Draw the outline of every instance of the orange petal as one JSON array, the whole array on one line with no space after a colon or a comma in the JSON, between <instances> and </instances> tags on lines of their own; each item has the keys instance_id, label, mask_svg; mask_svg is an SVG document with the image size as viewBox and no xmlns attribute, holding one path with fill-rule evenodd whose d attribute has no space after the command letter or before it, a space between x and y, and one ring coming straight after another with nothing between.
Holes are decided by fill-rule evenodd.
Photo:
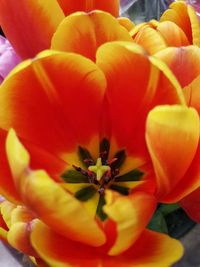
<instances>
[{"instance_id":1,"label":"orange petal","mask_svg":"<svg viewBox=\"0 0 200 267\"><path fill-rule=\"evenodd\" d=\"M0 130L0 160L1 164L0 171L0 195L2 195L7 199L14 203L19 203L20 201L20 197L15 187L12 177L7 159L5 148L5 143L7 132L1 129Z\"/></svg>"},{"instance_id":2,"label":"orange petal","mask_svg":"<svg viewBox=\"0 0 200 267\"><path fill-rule=\"evenodd\" d=\"M159 23L157 27L157 31L161 34L165 41L168 46L173 46L177 47L190 45L189 44L189 42L183 30L174 23L170 21L165 21L160 23Z\"/></svg>"},{"instance_id":3,"label":"orange petal","mask_svg":"<svg viewBox=\"0 0 200 267\"><path fill-rule=\"evenodd\" d=\"M82 204L69 193L65 191L62 187L51 179L45 171L31 171L29 167L29 155L28 153L19 141L13 131L10 131L7 140L7 153L10 166L15 182L24 202L36 215L58 232L65 236L69 237L69 238L96 246L102 245L105 241L105 237L104 235L91 215L84 209ZM91 225L87 230L82 231L82 225Z\"/></svg>"},{"instance_id":4,"label":"orange petal","mask_svg":"<svg viewBox=\"0 0 200 267\"><path fill-rule=\"evenodd\" d=\"M200 186L199 188L184 198L182 199L180 203L182 208L184 208L184 209L190 217L190 218L198 223L200 223Z\"/></svg>"},{"instance_id":5,"label":"orange petal","mask_svg":"<svg viewBox=\"0 0 200 267\"><path fill-rule=\"evenodd\" d=\"M0 240L4 241L5 243L9 242L7 240L7 232L4 228L0 227Z\"/></svg>"},{"instance_id":6,"label":"orange petal","mask_svg":"<svg viewBox=\"0 0 200 267\"><path fill-rule=\"evenodd\" d=\"M148 153L146 149L145 136L144 138L146 116L151 108L161 103L180 103L184 100L181 89L176 80L166 65L154 58L148 58L144 50L138 45L127 42L113 42L102 45L97 52L97 65L104 71L108 84L106 95L107 102L109 103L109 109L106 114L108 133L107 133L112 141L113 150L122 148L126 148L128 156L132 156L144 163L144 162L148 157Z\"/></svg>"},{"instance_id":7,"label":"orange petal","mask_svg":"<svg viewBox=\"0 0 200 267\"><path fill-rule=\"evenodd\" d=\"M166 10L161 17L160 21L171 21L177 24L185 33L190 43L196 45L200 46L200 26L198 17L195 11L192 6L186 4L185 2L181 1L175 1L177 2L173 2L170 6L171 9Z\"/></svg>"},{"instance_id":8,"label":"orange petal","mask_svg":"<svg viewBox=\"0 0 200 267\"><path fill-rule=\"evenodd\" d=\"M200 174L200 167L199 163L200 159L200 144L199 142L198 147L195 156L189 168L182 179L180 181L173 189L169 194L164 197L162 201L168 203L174 203L179 201L194 191L199 187L200 187L200 178L199 180Z\"/></svg>"},{"instance_id":9,"label":"orange petal","mask_svg":"<svg viewBox=\"0 0 200 267\"><path fill-rule=\"evenodd\" d=\"M37 256L37 255L31 245L30 240L31 225L30 223L18 222L14 224L13 224L8 232L7 237L8 243L13 247L19 251L20 251L31 256Z\"/></svg>"},{"instance_id":10,"label":"orange petal","mask_svg":"<svg viewBox=\"0 0 200 267\"><path fill-rule=\"evenodd\" d=\"M153 267L169 267L181 257L183 253L183 248L179 242L165 235L149 231L145 231L138 240L127 252L115 257L104 255L101 251L69 240L58 235L39 221L34 223L31 236L31 240L34 247L42 259L52 266L57 267L63 266L76 267L86 266L89 267L96 267L100 266L105 267Z\"/></svg>"},{"instance_id":11,"label":"orange petal","mask_svg":"<svg viewBox=\"0 0 200 267\"><path fill-rule=\"evenodd\" d=\"M27 61L18 66L7 78L2 85L0 92L0 126L5 129L14 128L19 136L58 157L65 159L65 152L73 153L79 144L88 147L94 138L98 138L100 125L100 119L104 94L106 83L103 72L92 62L81 56L72 54L47 51L40 54L37 59L31 62ZM91 144L94 151L98 146L98 141Z\"/></svg>"},{"instance_id":12,"label":"orange petal","mask_svg":"<svg viewBox=\"0 0 200 267\"><path fill-rule=\"evenodd\" d=\"M143 231L146 226L151 218L157 204L155 198L151 195L141 192L137 192L132 195L128 197L122 197L119 195L116 196L114 192L106 190L106 203L104 207L104 211L108 216L111 220L115 222L117 226L117 237L114 244L109 251L108 254L112 256L117 255L125 251L130 247L131 247L136 240Z\"/></svg>"},{"instance_id":13,"label":"orange petal","mask_svg":"<svg viewBox=\"0 0 200 267\"><path fill-rule=\"evenodd\" d=\"M167 267L171 266L183 256L183 248L180 242L166 235L151 231L145 230L138 240L135 243L128 251L119 256L118 262L121 263L120 267L158 267L162 266L163 267ZM104 267L114 267L114 260L110 260L112 261ZM123 259L125 263L123 266Z\"/></svg>"},{"instance_id":14,"label":"orange petal","mask_svg":"<svg viewBox=\"0 0 200 267\"><path fill-rule=\"evenodd\" d=\"M187 9L189 18L190 18L190 21L192 30L192 34L193 44L199 46L200 48L200 26L199 19L197 15L195 10L194 10L192 6L188 5Z\"/></svg>"},{"instance_id":15,"label":"orange petal","mask_svg":"<svg viewBox=\"0 0 200 267\"><path fill-rule=\"evenodd\" d=\"M131 31L135 26L135 25L131 20L126 17L120 17L119 16L118 21L120 24L121 25L127 29L129 31Z\"/></svg>"},{"instance_id":16,"label":"orange petal","mask_svg":"<svg viewBox=\"0 0 200 267\"><path fill-rule=\"evenodd\" d=\"M194 109L181 106L161 106L152 110L149 114L147 119L146 134L146 139L148 147L153 163L157 180L157 194L160 199L164 198L181 180L190 166L197 150L199 139L199 117L197 113Z\"/></svg>"},{"instance_id":17,"label":"orange petal","mask_svg":"<svg viewBox=\"0 0 200 267\"><path fill-rule=\"evenodd\" d=\"M7 132L2 130L0 130L0 161L2 165L1 164L0 173L0 194L2 194L8 200L9 200L14 203L19 203L21 202L19 194L16 189L13 180L7 160L7 158L5 150L5 141ZM25 144L32 156L31 162L30 165L32 168L43 168L47 171L52 175L54 179L58 180L59 179L58 175L63 172L66 167L66 163L62 162L64 161L59 160L52 155L33 145L28 142L23 141Z\"/></svg>"},{"instance_id":18,"label":"orange petal","mask_svg":"<svg viewBox=\"0 0 200 267\"><path fill-rule=\"evenodd\" d=\"M200 85L200 75L195 79L187 86L183 88L183 92L186 100L187 105L191 107L194 107L198 112L200 116L200 89L199 91Z\"/></svg>"},{"instance_id":19,"label":"orange petal","mask_svg":"<svg viewBox=\"0 0 200 267\"><path fill-rule=\"evenodd\" d=\"M118 17L119 13L119 0L75 0L77 1L71 0L57 0L63 10L66 16L77 11L82 11L89 12L93 10L97 9L109 12L110 13L114 16Z\"/></svg>"},{"instance_id":20,"label":"orange petal","mask_svg":"<svg viewBox=\"0 0 200 267\"><path fill-rule=\"evenodd\" d=\"M34 218L33 214L26 207L20 206L15 206L17 207L11 209L12 205L10 202L9 214L10 218L9 229L7 236L7 241L8 239L9 244L18 250L29 255L37 256L37 255L31 245L30 240L31 222ZM8 202L7 205L3 207L3 211L5 215L5 210L7 207L8 209ZM7 214L9 210L6 210Z\"/></svg>"},{"instance_id":21,"label":"orange petal","mask_svg":"<svg viewBox=\"0 0 200 267\"><path fill-rule=\"evenodd\" d=\"M187 5L185 2L181 1L176 1L178 2L174 2L170 5L170 9L167 9L163 14L160 19L161 23L163 21L171 21L178 25L185 33L191 45L192 43L192 32L190 19L188 15Z\"/></svg>"},{"instance_id":22,"label":"orange petal","mask_svg":"<svg viewBox=\"0 0 200 267\"><path fill-rule=\"evenodd\" d=\"M64 17L64 15L58 4L56 0L47 0L43 1L39 0L22 0L16 5L15 0L0 0L0 23L7 38L8 38L18 54L23 58L33 57L39 52L50 47L51 38L56 29L58 25Z\"/></svg>"},{"instance_id":23,"label":"orange petal","mask_svg":"<svg viewBox=\"0 0 200 267\"><path fill-rule=\"evenodd\" d=\"M144 47L146 51L150 54L153 54L167 47L167 45L163 36L157 31L149 26L145 26L147 27L144 27L140 30L138 32L134 38L133 40L137 43Z\"/></svg>"},{"instance_id":24,"label":"orange petal","mask_svg":"<svg viewBox=\"0 0 200 267\"><path fill-rule=\"evenodd\" d=\"M102 44L111 41L119 40L126 41L132 41L132 39L128 32L124 27L120 25L116 19L109 14L104 12L98 11L94 11L88 14L84 13L75 13L70 16L66 17L63 21L59 26L52 39L52 43L51 48L57 50L79 53L95 61L96 53L97 48Z\"/></svg>"},{"instance_id":25,"label":"orange petal","mask_svg":"<svg viewBox=\"0 0 200 267\"><path fill-rule=\"evenodd\" d=\"M4 221L8 229L10 228L11 224L11 218L12 212L16 207L16 205L6 200L2 202L0 207L1 211L1 214Z\"/></svg>"},{"instance_id":26,"label":"orange petal","mask_svg":"<svg viewBox=\"0 0 200 267\"><path fill-rule=\"evenodd\" d=\"M189 46L187 47L173 48L169 48L161 51L155 55L155 56L159 58L167 64L174 74L180 83L182 87L184 87L188 85L199 75L200 75L200 49L196 46Z\"/></svg>"}]
</instances>

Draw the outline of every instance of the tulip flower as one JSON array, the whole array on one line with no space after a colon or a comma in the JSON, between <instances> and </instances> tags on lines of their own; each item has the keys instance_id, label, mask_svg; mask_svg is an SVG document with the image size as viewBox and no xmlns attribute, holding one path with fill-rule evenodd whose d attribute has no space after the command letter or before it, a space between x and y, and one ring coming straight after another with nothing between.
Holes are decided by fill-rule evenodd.
<instances>
[{"instance_id":1,"label":"tulip flower","mask_svg":"<svg viewBox=\"0 0 200 267\"><path fill-rule=\"evenodd\" d=\"M186 106L181 88L173 75L163 62L153 57L148 57L142 48L131 42L110 42L99 47L96 56L96 63L81 55L63 52L44 51L33 60L27 60L14 69L1 86L0 95L0 163L0 192L7 200L2 202L1 207L2 218L7 225L0 228L3 236L11 245L36 259L40 258L52 266L161 266L169 266L182 256L182 248L179 242L165 235L145 229L155 209L159 195L163 197L170 193L187 171L195 155L199 139L199 117L195 109ZM166 152L162 163L166 162L165 175L156 180L154 176L164 172L159 166L155 166L154 144L158 139L163 142L159 152ZM193 189L199 185L198 179L193 179ZM181 199L186 190L183 185Z\"/></svg>"},{"instance_id":2,"label":"tulip flower","mask_svg":"<svg viewBox=\"0 0 200 267\"><path fill-rule=\"evenodd\" d=\"M195 11L191 5L189 5L182 1L178 1L171 4L169 9L166 10L161 17L159 22L154 20L149 22L138 25L130 31L131 36L135 42L143 46L148 52L148 53L153 54L166 48L172 46L178 47L183 46L187 46L192 44L200 46L200 26L198 17Z\"/></svg>"},{"instance_id":3,"label":"tulip flower","mask_svg":"<svg viewBox=\"0 0 200 267\"><path fill-rule=\"evenodd\" d=\"M199 0L187 0L186 2L191 5L195 8L195 12L196 10L198 17L200 14L200 5Z\"/></svg>"},{"instance_id":4,"label":"tulip flower","mask_svg":"<svg viewBox=\"0 0 200 267\"><path fill-rule=\"evenodd\" d=\"M7 39L2 36L0 36L0 83L1 83L11 70L21 61L17 54L16 54L14 50L8 41Z\"/></svg>"},{"instance_id":5,"label":"tulip flower","mask_svg":"<svg viewBox=\"0 0 200 267\"><path fill-rule=\"evenodd\" d=\"M200 114L200 97L199 93L200 79L200 49L196 46L187 46L189 47L173 48L169 48L159 52L155 56L161 59L168 65L175 75L179 81L182 87L186 102L188 106L193 107L197 110L198 114ZM198 188L194 191L192 190L188 196L181 200L180 204L186 211L191 218L199 223L200 223L200 218L199 214L200 206L199 200L200 192L200 188ZM193 174L189 177L192 179L188 179L189 176L185 177L185 181L183 180L177 187L174 192L174 194L178 194L177 193L184 183L188 183L188 189L190 190L194 172L195 171L199 180L199 170L200 172L199 163L199 153L200 149L198 144L198 149L192 165L194 165L188 171L188 175L191 173Z\"/></svg>"},{"instance_id":6,"label":"tulip flower","mask_svg":"<svg viewBox=\"0 0 200 267\"><path fill-rule=\"evenodd\" d=\"M108 12L114 16L118 17L119 7L119 1L117 0L75 0L45 0L47 1L32 0L28 1L22 0L16 5L16 1L12 0L0 0L0 24L6 36L9 40L18 54L22 59L33 57L39 52L45 49L49 49L51 46L51 40L58 27L65 17L77 11L89 12L96 9L102 10ZM87 22L86 26L82 21L79 27L83 26L80 34L83 34L83 30L87 31L87 27L89 27L89 34L94 41L96 34L98 39L104 39L104 41L112 41L116 36L116 26L112 27L114 23L111 18L109 20L105 14L105 23L107 23L107 27L102 30L101 20L98 28L97 24L99 20L95 21L92 19L83 19ZM67 42L71 40L71 44L78 33L73 27L73 19L71 19L71 26L68 33L69 35ZM119 40L127 41L128 40L123 38ZM94 30L96 26L98 30ZM89 45L88 49L90 49Z\"/></svg>"},{"instance_id":7,"label":"tulip flower","mask_svg":"<svg viewBox=\"0 0 200 267\"><path fill-rule=\"evenodd\" d=\"M161 17L160 21L169 21L173 22L181 28L184 32L190 44L194 44L195 45L200 46L200 26L198 17L193 7L185 2L183 1L178 1L176 2L175 2L170 5L170 9L166 10L162 16Z\"/></svg>"}]
</instances>

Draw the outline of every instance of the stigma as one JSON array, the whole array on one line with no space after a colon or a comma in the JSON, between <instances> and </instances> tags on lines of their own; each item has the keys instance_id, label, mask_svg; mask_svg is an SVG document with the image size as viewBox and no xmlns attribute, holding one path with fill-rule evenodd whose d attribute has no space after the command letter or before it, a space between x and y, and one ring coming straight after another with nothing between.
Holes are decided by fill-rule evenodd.
<instances>
[{"instance_id":1,"label":"stigma","mask_svg":"<svg viewBox=\"0 0 200 267\"><path fill-rule=\"evenodd\" d=\"M103 165L102 163L102 159L100 158L98 158L96 162L96 165L92 165L88 167L88 170L91 172L96 174L96 177L97 181L100 181L106 172L107 173L111 171L111 170L110 166L106 165Z\"/></svg>"}]
</instances>

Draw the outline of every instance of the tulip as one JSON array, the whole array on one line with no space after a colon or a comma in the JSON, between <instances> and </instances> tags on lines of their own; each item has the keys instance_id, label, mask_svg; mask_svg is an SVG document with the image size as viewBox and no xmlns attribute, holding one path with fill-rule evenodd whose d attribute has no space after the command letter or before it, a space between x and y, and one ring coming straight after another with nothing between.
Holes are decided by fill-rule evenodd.
<instances>
[{"instance_id":1,"label":"tulip","mask_svg":"<svg viewBox=\"0 0 200 267\"><path fill-rule=\"evenodd\" d=\"M15 248L37 259L41 259L51 266L161 266L169 266L182 256L182 248L179 242L163 234L150 231L146 227L156 207L157 201L171 192L181 180L192 162L198 146L199 136L199 117L195 109L186 106L181 88L173 75L163 62L153 57L148 57L142 48L131 42L110 42L99 47L96 54L96 63L78 54L48 50L41 53L33 60L27 60L14 69L1 86L0 95L0 163L0 192L7 200L1 204L2 217L6 227L2 224L0 233ZM165 153L161 163L165 163L165 172L155 164L155 149L154 145L157 140L161 141L160 153ZM193 178L193 189L200 183ZM185 196L186 190L183 185L181 198ZM160 178L159 173L165 174ZM4 206L11 206L10 210Z\"/></svg>"},{"instance_id":2,"label":"tulip","mask_svg":"<svg viewBox=\"0 0 200 267\"><path fill-rule=\"evenodd\" d=\"M187 46L189 47L173 48L169 48L158 53L154 55L161 59L170 67L174 74L177 78L183 89L183 91L187 105L196 109L199 115L200 113L200 97L199 93L200 79L200 48L196 46ZM200 188L195 188L196 190L191 191L191 184L194 177L193 174L196 173L196 179L199 179L200 171L199 165L200 149L199 144L198 147L197 152L191 166L188 170L188 174L177 187L174 191L175 196L181 188L183 184L188 187L188 193L186 197L181 200L180 204L186 211L191 218L200 224L200 217L199 213L200 207L199 199L200 193Z\"/></svg>"},{"instance_id":3,"label":"tulip","mask_svg":"<svg viewBox=\"0 0 200 267\"><path fill-rule=\"evenodd\" d=\"M200 26L198 17L195 11L192 6L182 1L178 1L171 4L169 9L166 10L161 17L159 22L154 20L149 22L138 25L130 31L131 36L135 42L141 45L146 49L149 54L154 54L168 47L174 47L187 46L192 44L200 46Z\"/></svg>"},{"instance_id":4,"label":"tulip","mask_svg":"<svg viewBox=\"0 0 200 267\"><path fill-rule=\"evenodd\" d=\"M187 0L186 2L194 7L196 11L198 16L200 15L200 5L199 0Z\"/></svg>"},{"instance_id":5,"label":"tulip","mask_svg":"<svg viewBox=\"0 0 200 267\"><path fill-rule=\"evenodd\" d=\"M0 83L1 83L11 70L21 61L17 54L16 54L14 50L8 41L7 39L2 36L0 36Z\"/></svg>"},{"instance_id":6,"label":"tulip","mask_svg":"<svg viewBox=\"0 0 200 267\"><path fill-rule=\"evenodd\" d=\"M16 5L16 0L0 0L0 24L6 36L9 40L18 54L23 59L33 57L39 52L45 49L49 49L51 46L51 40L58 27L65 17L77 11L91 12L93 10L97 9L109 12L111 14L117 17L119 10L119 4L118 0L75 0L47 0L43 1L37 0L31 0L27 2L26 0L22 0ZM112 41L112 36L115 37L115 29L110 26L109 18L106 19L106 14L105 17L105 21L109 29L105 28L103 33L101 33L101 22L98 31L101 36L105 33L104 39L109 42L109 35ZM85 18L84 21L88 20L87 25L81 22L80 27L85 25L85 31L87 31L87 26L89 26L90 32L89 34L93 34L93 39L96 34L95 27L97 22ZM70 32L68 32L69 36L67 42L69 42L74 35L78 34L71 24ZM114 23L111 19L111 25Z\"/></svg>"}]
</instances>

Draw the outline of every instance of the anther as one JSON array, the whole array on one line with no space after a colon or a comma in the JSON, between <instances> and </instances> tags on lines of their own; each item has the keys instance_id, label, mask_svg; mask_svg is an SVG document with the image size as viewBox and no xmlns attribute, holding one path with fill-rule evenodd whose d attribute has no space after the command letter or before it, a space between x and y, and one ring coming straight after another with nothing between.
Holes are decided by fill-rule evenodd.
<instances>
[{"instance_id":1,"label":"anther","mask_svg":"<svg viewBox=\"0 0 200 267\"><path fill-rule=\"evenodd\" d=\"M98 193L101 195L103 195L105 191L106 190L102 187L98 189Z\"/></svg>"},{"instance_id":2,"label":"anther","mask_svg":"<svg viewBox=\"0 0 200 267\"><path fill-rule=\"evenodd\" d=\"M84 162L89 164L90 165L94 165L94 161L91 159L85 159Z\"/></svg>"},{"instance_id":3,"label":"anther","mask_svg":"<svg viewBox=\"0 0 200 267\"><path fill-rule=\"evenodd\" d=\"M109 164L109 166L114 163L114 162L118 160L117 158L113 158L112 160L107 160L106 162L108 166Z\"/></svg>"}]
</instances>

